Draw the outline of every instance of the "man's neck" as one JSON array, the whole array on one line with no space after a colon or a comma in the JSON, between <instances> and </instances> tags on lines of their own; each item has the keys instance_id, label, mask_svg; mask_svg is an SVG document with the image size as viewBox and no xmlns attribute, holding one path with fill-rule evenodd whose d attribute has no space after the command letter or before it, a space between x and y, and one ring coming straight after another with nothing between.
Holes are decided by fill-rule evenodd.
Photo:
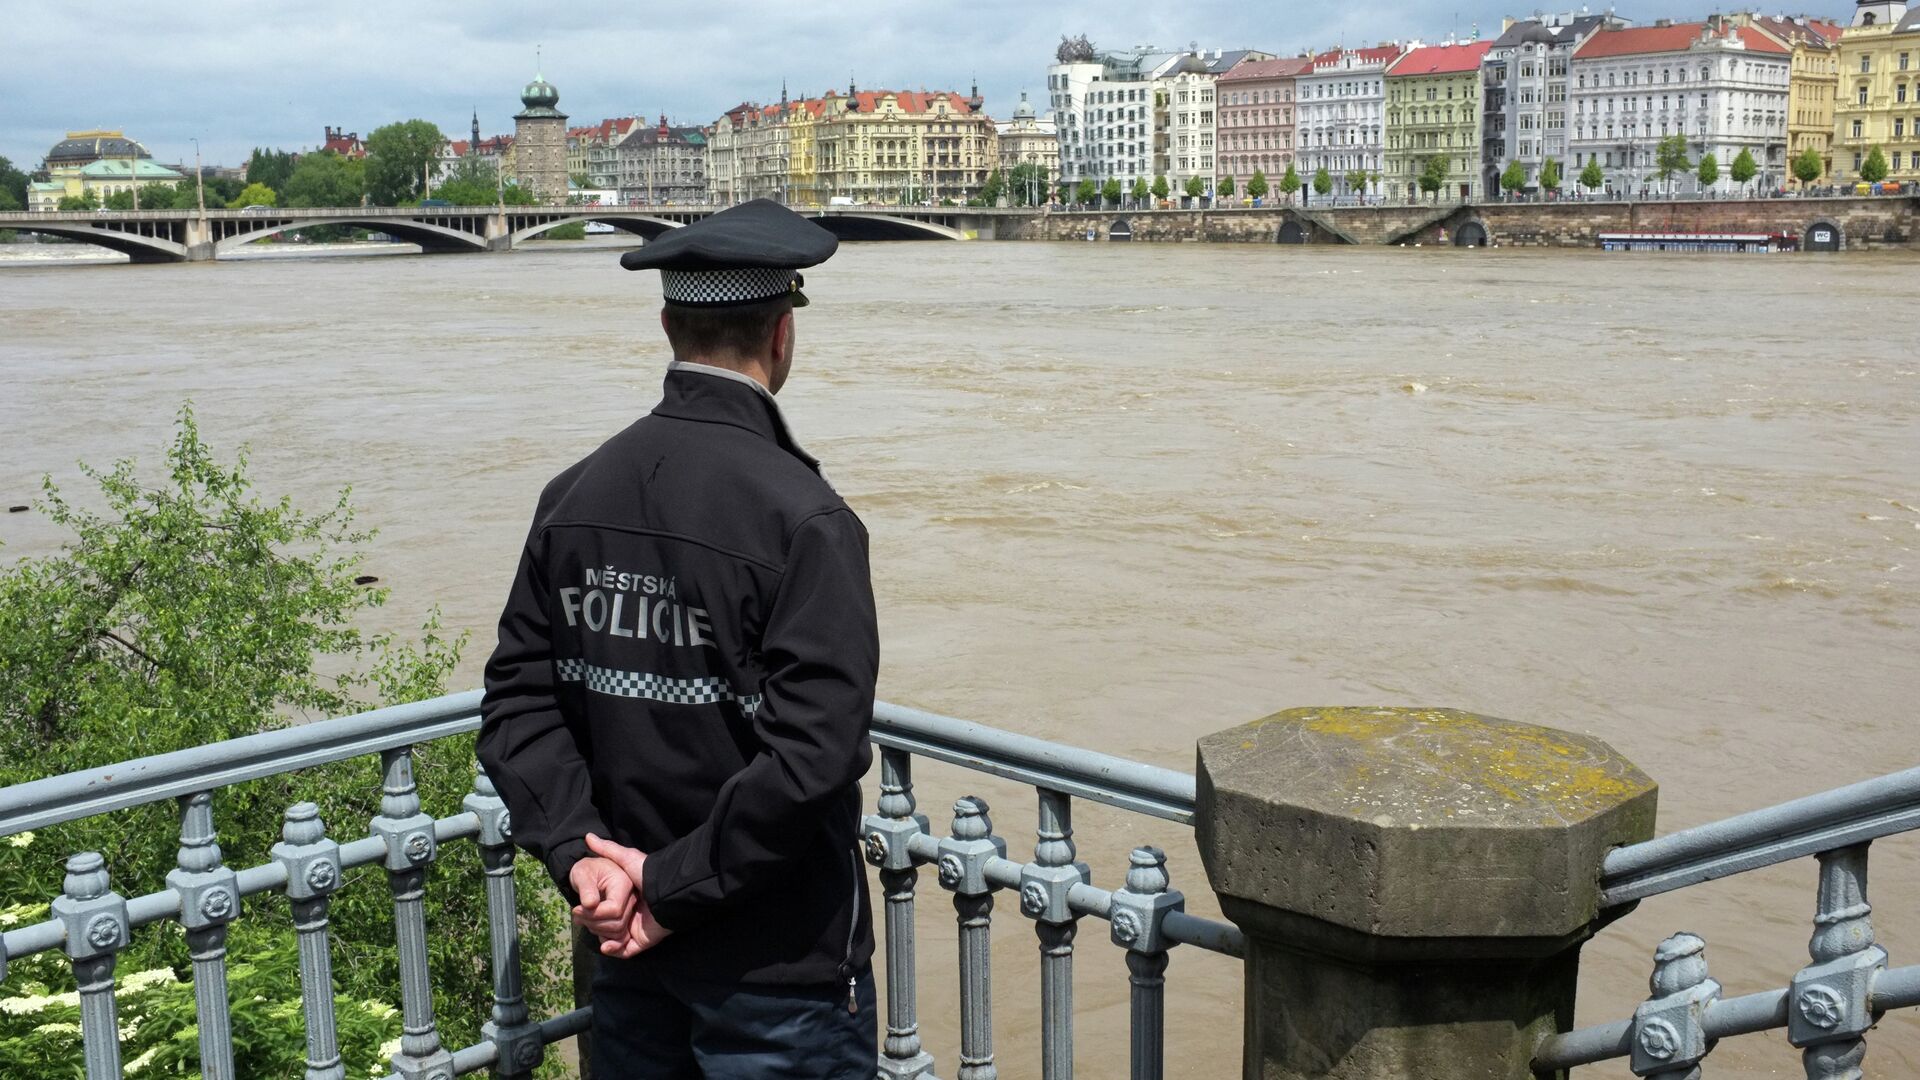
<instances>
[{"instance_id":1,"label":"man's neck","mask_svg":"<svg viewBox=\"0 0 1920 1080\"><path fill-rule=\"evenodd\" d=\"M724 358L708 356L695 356L676 354L674 358L677 363L696 364L732 372L749 378L771 393L771 373L764 363L743 360L736 358Z\"/></svg>"}]
</instances>

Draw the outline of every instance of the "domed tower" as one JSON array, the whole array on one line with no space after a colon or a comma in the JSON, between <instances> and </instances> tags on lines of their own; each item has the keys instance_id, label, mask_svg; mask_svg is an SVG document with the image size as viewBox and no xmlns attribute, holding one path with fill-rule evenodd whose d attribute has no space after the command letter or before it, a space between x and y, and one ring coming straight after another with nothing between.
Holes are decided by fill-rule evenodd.
<instances>
[{"instance_id":1,"label":"domed tower","mask_svg":"<svg viewBox=\"0 0 1920 1080\"><path fill-rule=\"evenodd\" d=\"M1022 91L1020 101L1014 110L1013 117L1016 124L1025 124L1029 125L1036 120L1035 110L1030 103L1026 92Z\"/></svg>"},{"instance_id":2,"label":"domed tower","mask_svg":"<svg viewBox=\"0 0 1920 1080\"><path fill-rule=\"evenodd\" d=\"M515 116L514 175L515 182L546 204L563 204L567 196L566 147L565 114L557 110L559 92L538 73L534 81L526 85L521 96L524 109Z\"/></svg>"}]
</instances>

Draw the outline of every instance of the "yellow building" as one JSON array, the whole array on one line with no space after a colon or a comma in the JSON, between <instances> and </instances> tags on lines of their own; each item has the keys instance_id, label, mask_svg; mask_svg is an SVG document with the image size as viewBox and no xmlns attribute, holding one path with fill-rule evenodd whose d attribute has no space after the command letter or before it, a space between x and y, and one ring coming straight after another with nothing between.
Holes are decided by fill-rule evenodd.
<instances>
[{"instance_id":1,"label":"yellow building","mask_svg":"<svg viewBox=\"0 0 1920 1080\"><path fill-rule=\"evenodd\" d=\"M1807 17L1765 17L1741 14L1730 17L1739 24L1753 27L1792 50L1788 120L1788 175L1793 161L1810 148L1821 156L1823 171L1816 183L1829 183L1833 161L1834 107L1838 97L1841 25Z\"/></svg>"},{"instance_id":2,"label":"yellow building","mask_svg":"<svg viewBox=\"0 0 1920 1080\"><path fill-rule=\"evenodd\" d=\"M1838 66L1839 97L1834 112L1832 178L1841 186L1859 182L1861 169L1875 147L1883 152L1889 167L1886 179L1908 184L1920 182L1920 8L1908 12L1904 4L1862 0L1852 25L1840 36Z\"/></svg>"},{"instance_id":3,"label":"yellow building","mask_svg":"<svg viewBox=\"0 0 1920 1080\"><path fill-rule=\"evenodd\" d=\"M176 184L186 178L179 172L154 163L147 148L116 130L68 131L65 138L49 151L42 164L48 180L30 184L28 196L30 211L56 210L62 198L93 195L97 201L151 183Z\"/></svg>"},{"instance_id":4,"label":"yellow building","mask_svg":"<svg viewBox=\"0 0 1920 1080\"><path fill-rule=\"evenodd\" d=\"M1414 48L1388 65L1385 77L1385 169L1381 179L1382 192L1414 201L1427 197L1419 182L1431 159L1439 158L1447 164L1446 180L1436 194L1442 200L1480 196L1482 112L1481 101L1481 62L1493 44L1492 40Z\"/></svg>"},{"instance_id":5,"label":"yellow building","mask_svg":"<svg viewBox=\"0 0 1920 1080\"><path fill-rule=\"evenodd\" d=\"M793 205L823 205L827 199L820 189L819 164L816 158L816 129L825 111L825 100L809 99L791 104L786 113L787 172L786 177L787 202Z\"/></svg>"}]
</instances>

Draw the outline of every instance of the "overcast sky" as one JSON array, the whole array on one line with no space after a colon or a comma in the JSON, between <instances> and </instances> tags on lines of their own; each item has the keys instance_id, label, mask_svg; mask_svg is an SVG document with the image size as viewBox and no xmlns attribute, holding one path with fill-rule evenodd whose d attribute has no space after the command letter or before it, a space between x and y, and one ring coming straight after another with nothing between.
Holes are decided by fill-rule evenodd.
<instances>
[{"instance_id":1,"label":"overcast sky","mask_svg":"<svg viewBox=\"0 0 1920 1080\"><path fill-rule=\"evenodd\" d=\"M165 161L191 161L196 136L209 164L241 164L252 147L312 148L328 124L363 134L393 120L421 117L462 138L477 107L484 135L510 131L520 89L535 73L535 50L574 125L620 115L665 113L677 123L707 123L741 100L776 101L784 78L795 95L845 88L850 77L866 89L965 89L976 76L990 113L1005 118L1025 89L1044 112L1046 68L1062 33L1085 33L1100 47L1258 48L1277 53L1395 39L1497 34L1505 9L1483 0L1311 5L1193 0L1187 2L987 0L937 5L766 2L654 3L476 0L374 3L332 0L298 4L203 0L182 3L9 3L0 37L0 155L31 169L67 129L121 128ZM1705 12L1673 5L1704 0L1633 0L1617 7L1628 18L1697 17ZM1852 5L1828 0L1810 5L1816 14L1840 15Z\"/></svg>"}]
</instances>

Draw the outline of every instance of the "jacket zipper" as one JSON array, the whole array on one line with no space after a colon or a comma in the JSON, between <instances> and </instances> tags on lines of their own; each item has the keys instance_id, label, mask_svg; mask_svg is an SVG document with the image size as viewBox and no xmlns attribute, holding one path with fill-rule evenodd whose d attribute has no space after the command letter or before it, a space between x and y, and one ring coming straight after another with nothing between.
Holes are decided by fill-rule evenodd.
<instances>
[{"instance_id":1,"label":"jacket zipper","mask_svg":"<svg viewBox=\"0 0 1920 1080\"><path fill-rule=\"evenodd\" d=\"M851 966L851 957L855 946L859 913L860 877L862 871L858 851L850 851L850 861L854 873L853 890L853 901L850 907L850 919L846 947L841 968L847 979L847 1010L850 1015L858 1015L856 994L857 981Z\"/></svg>"}]
</instances>

